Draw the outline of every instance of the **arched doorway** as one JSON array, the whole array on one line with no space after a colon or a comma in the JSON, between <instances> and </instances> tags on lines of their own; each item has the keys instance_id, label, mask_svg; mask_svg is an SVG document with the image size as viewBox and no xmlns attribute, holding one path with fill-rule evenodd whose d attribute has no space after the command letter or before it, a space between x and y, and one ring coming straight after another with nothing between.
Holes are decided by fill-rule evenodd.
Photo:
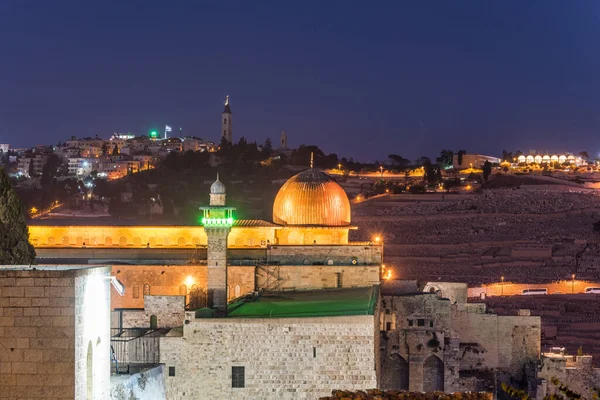
<instances>
[{"instance_id":1,"label":"arched doorway","mask_svg":"<svg viewBox=\"0 0 600 400\"><path fill-rule=\"evenodd\" d=\"M157 317L156 315L151 315L150 320L150 328L153 329L157 329L158 322Z\"/></svg>"},{"instance_id":2,"label":"arched doorway","mask_svg":"<svg viewBox=\"0 0 600 400\"><path fill-rule=\"evenodd\" d=\"M93 396L93 353L92 342L90 341L88 345L87 356L86 382L86 400L92 400Z\"/></svg>"},{"instance_id":3,"label":"arched doorway","mask_svg":"<svg viewBox=\"0 0 600 400\"><path fill-rule=\"evenodd\" d=\"M442 361L436 356L433 355L425 360L423 367L423 391L427 392L434 391L444 391L444 365Z\"/></svg>"},{"instance_id":4,"label":"arched doorway","mask_svg":"<svg viewBox=\"0 0 600 400\"><path fill-rule=\"evenodd\" d=\"M397 354L393 354L387 358L383 367L382 382L382 387L387 390L408 390L409 386L409 367L407 361L402 357Z\"/></svg>"}]
</instances>

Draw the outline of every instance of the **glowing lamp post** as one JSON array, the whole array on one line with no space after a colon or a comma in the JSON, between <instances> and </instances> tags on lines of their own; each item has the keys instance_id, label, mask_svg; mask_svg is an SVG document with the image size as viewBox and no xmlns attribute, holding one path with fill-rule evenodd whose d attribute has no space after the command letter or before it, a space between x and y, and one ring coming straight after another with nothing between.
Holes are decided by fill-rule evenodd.
<instances>
[{"instance_id":1,"label":"glowing lamp post","mask_svg":"<svg viewBox=\"0 0 600 400\"><path fill-rule=\"evenodd\" d=\"M574 293L574 288L575 274L572 274L572 293Z\"/></svg>"}]
</instances>

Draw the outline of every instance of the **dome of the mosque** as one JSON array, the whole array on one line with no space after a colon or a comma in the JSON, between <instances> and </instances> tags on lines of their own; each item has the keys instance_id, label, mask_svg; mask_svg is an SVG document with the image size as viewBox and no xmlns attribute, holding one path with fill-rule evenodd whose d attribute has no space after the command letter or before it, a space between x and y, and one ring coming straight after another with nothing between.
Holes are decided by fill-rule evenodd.
<instances>
[{"instance_id":1,"label":"dome of the mosque","mask_svg":"<svg viewBox=\"0 0 600 400\"><path fill-rule=\"evenodd\" d=\"M213 194L224 194L226 193L226 189L224 184L219 180L219 177L217 173L217 180L211 185L210 189L210 193Z\"/></svg>"},{"instance_id":2,"label":"dome of the mosque","mask_svg":"<svg viewBox=\"0 0 600 400\"><path fill-rule=\"evenodd\" d=\"M309 169L292 177L280 188L275 199L273 209L273 220L276 224L285 225L324 226L348 226L351 221L351 210L349 200L343 188L329 176L322 172L313 169Z\"/></svg>"}]
</instances>

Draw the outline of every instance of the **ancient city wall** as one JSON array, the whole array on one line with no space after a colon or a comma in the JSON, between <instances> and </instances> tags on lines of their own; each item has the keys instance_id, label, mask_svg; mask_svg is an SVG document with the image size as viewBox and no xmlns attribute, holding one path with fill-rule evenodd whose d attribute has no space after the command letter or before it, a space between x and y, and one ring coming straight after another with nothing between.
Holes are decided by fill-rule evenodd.
<instances>
[{"instance_id":1,"label":"ancient city wall","mask_svg":"<svg viewBox=\"0 0 600 400\"><path fill-rule=\"evenodd\" d=\"M537 398L541 399L546 395L557 395L561 394L556 386L552 382L552 378L556 378L562 383L568 385L569 389L585 397L590 396L590 392L593 388L597 388L600 383L600 369L596 368L592 368L592 356L575 356L575 362L568 362L565 357L542 356L540 368L538 376L542 381L538 388L538 394Z\"/></svg>"},{"instance_id":2,"label":"ancient city wall","mask_svg":"<svg viewBox=\"0 0 600 400\"><path fill-rule=\"evenodd\" d=\"M483 314L475 312L470 312L459 306L452 306L452 328L458 333L461 343L476 343L483 348L479 368L498 368L516 371L520 369L528 359L535 359L539 357L539 351L541 343L541 321L539 317L523 316L500 316L493 314Z\"/></svg>"},{"instance_id":3,"label":"ancient city wall","mask_svg":"<svg viewBox=\"0 0 600 400\"><path fill-rule=\"evenodd\" d=\"M168 399L213 398L255 399L260 398L295 399L312 399L328 395L332 389L363 389L377 386L375 350L377 336L374 332L375 317L368 316L260 319L194 319L184 326L184 337L166 337L161 339L161 361L167 368L174 367L174 376L166 376L167 395ZM232 388L232 366L245 366L245 388Z\"/></svg>"}]
</instances>

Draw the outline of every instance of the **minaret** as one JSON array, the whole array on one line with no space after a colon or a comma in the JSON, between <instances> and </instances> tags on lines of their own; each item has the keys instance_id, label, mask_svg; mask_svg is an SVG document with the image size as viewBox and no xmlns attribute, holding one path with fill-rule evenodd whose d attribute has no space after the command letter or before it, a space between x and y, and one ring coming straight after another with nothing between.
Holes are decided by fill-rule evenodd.
<instances>
[{"instance_id":1,"label":"minaret","mask_svg":"<svg viewBox=\"0 0 600 400\"><path fill-rule=\"evenodd\" d=\"M210 192L210 206L200 208L203 212L203 217L201 221L204 227L207 237L208 289L209 306L216 310L216 316L227 316L227 245L228 235L233 224L233 211L235 208L226 206L226 192L225 185L220 181L217 173L217 180L211 185Z\"/></svg>"},{"instance_id":2,"label":"minaret","mask_svg":"<svg viewBox=\"0 0 600 400\"><path fill-rule=\"evenodd\" d=\"M282 129L281 135L280 138L280 149L286 150L287 148L287 136L284 130Z\"/></svg>"},{"instance_id":3,"label":"minaret","mask_svg":"<svg viewBox=\"0 0 600 400\"><path fill-rule=\"evenodd\" d=\"M226 96L225 105L224 110L222 114L222 127L221 131L222 133L222 137L226 139L228 142L232 143L232 115L229 103L229 96Z\"/></svg>"}]
</instances>

